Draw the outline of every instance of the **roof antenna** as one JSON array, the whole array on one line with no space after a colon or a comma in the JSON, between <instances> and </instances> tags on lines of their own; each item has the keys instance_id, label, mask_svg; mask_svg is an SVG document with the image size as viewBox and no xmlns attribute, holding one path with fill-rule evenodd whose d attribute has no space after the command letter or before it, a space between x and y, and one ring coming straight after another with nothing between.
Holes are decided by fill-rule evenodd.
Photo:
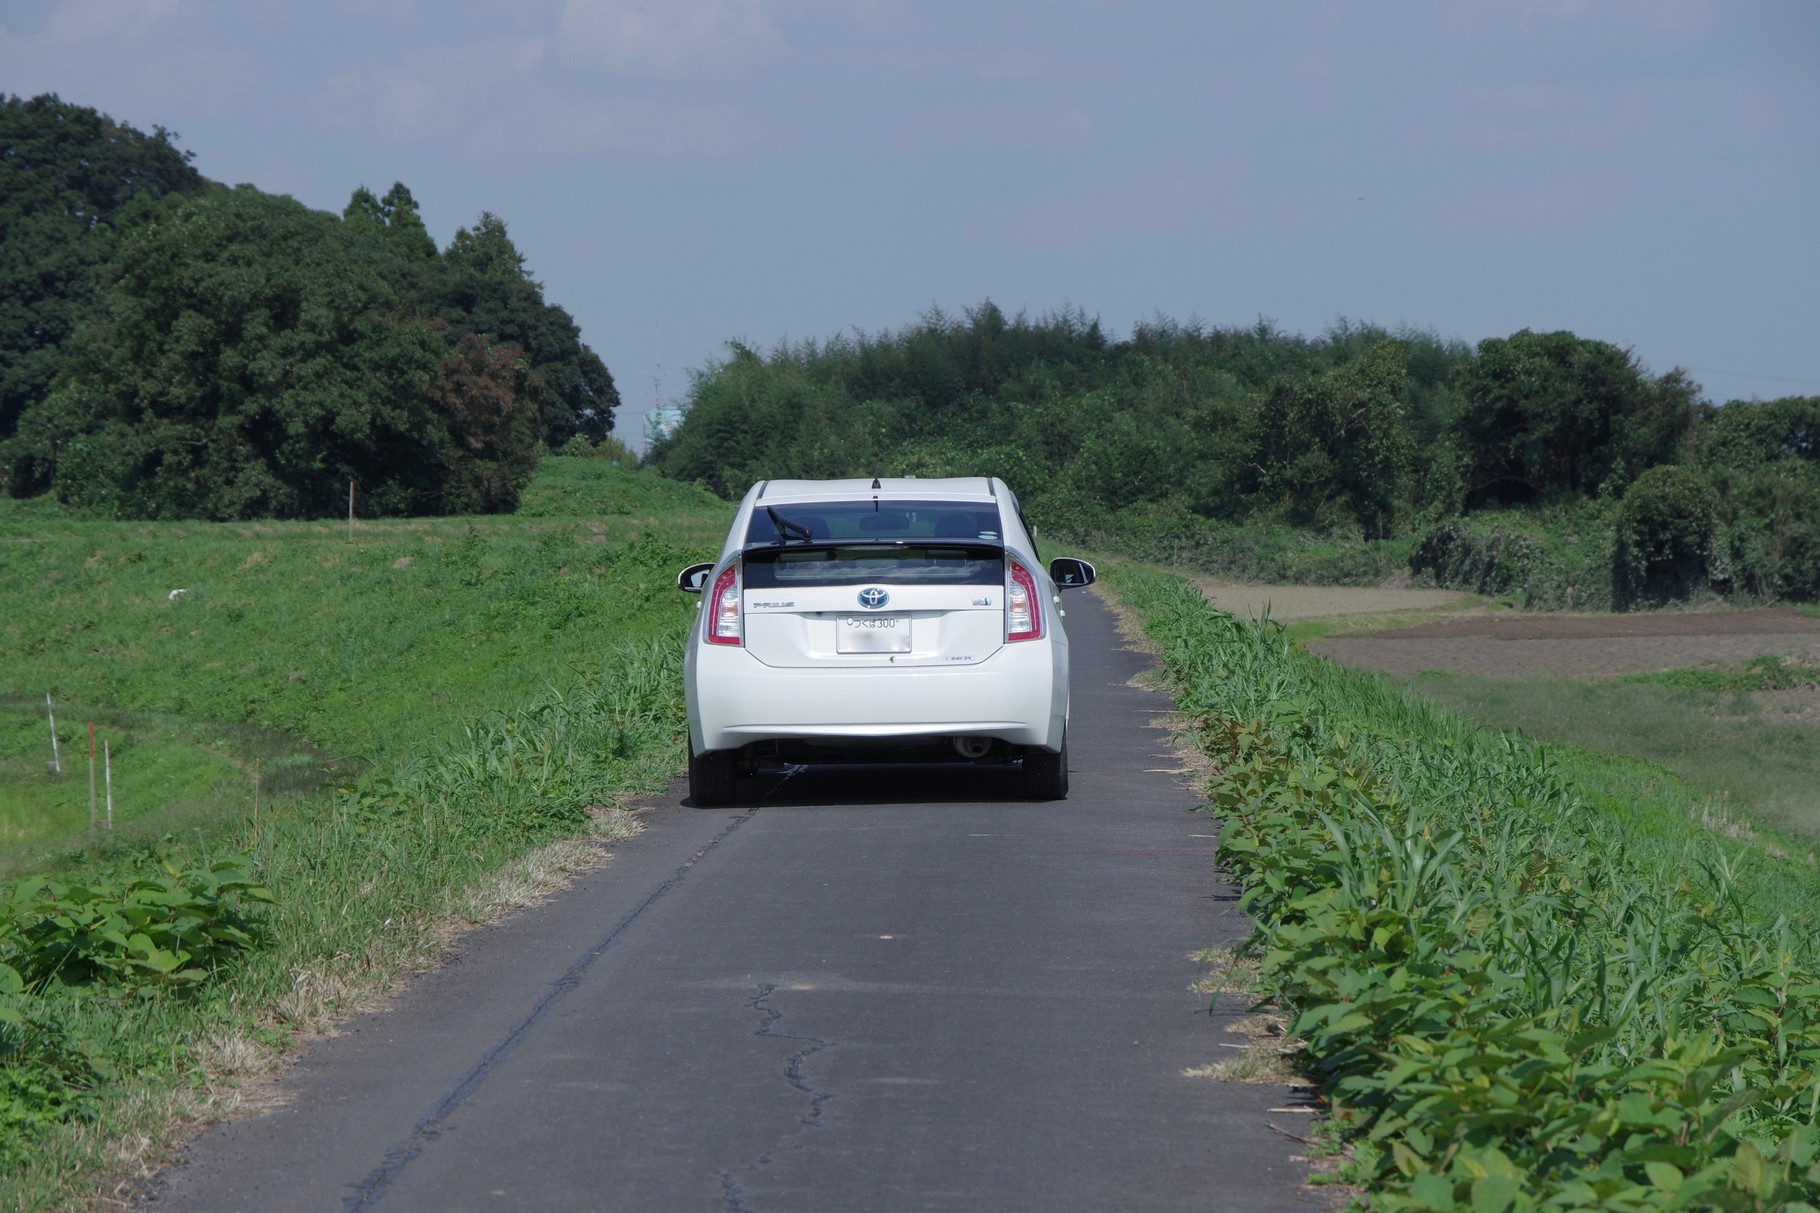
<instances>
[{"instance_id":1,"label":"roof antenna","mask_svg":"<svg viewBox=\"0 0 1820 1213\"><path fill-rule=\"evenodd\" d=\"M882 488L879 477L875 473L871 486L871 490L879 490Z\"/></svg>"}]
</instances>

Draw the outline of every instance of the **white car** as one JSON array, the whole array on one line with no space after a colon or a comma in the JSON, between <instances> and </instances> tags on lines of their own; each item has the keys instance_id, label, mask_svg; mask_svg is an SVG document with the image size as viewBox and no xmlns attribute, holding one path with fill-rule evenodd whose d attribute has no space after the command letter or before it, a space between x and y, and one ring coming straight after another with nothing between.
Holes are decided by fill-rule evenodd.
<instances>
[{"instance_id":1,"label":"white car","mask_svg":"<svg viewBox=\"0 0 1820 1213\"><path fill-rule=\"evenodd\" d=\"M1012 491L998 478L777 480L758 483L743 498L718 560L681 571L678 588L705 595L686 655L691 799L703 808L736 800L738 779L762 767L817 762L910 761L1021 763L1024 794L1041 800L1066 797L1069 653L1057 588L1090 585L1096 572L1086 561L1062 557L1044 568Z\"/></svg>"}]
</instances>

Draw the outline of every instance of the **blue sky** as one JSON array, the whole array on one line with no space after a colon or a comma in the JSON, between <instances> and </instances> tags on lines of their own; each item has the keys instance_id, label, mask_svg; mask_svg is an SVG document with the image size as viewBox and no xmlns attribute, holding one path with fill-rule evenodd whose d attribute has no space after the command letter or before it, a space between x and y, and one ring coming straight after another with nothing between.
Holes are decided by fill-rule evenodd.
<instances>
[{"instance_id":1,"label":"blue sky","mask_svg":"<svg viewBox=\"0 0 1820 1213\"><path fill-rule=\"evenodd\" d=\"M1319 333L1342 316L1469 340L1562 328L1631 348L1652 372L1684 365L1714 400L1820 393L1820 7L1809 0L1423 0L1404 3L1026 0L366 0L0 0L0 91L53 92L142 128L170 127L204 174L339 211L356 186L409 185L440 243L486 210L501 215L550 299L570 310L621 386L623 433L737 338L754 345L905 325L934 305L955 312L989 298L1008 311L1081 307L1118 335L1152 315Z\"/></svg>"}]
</instances>

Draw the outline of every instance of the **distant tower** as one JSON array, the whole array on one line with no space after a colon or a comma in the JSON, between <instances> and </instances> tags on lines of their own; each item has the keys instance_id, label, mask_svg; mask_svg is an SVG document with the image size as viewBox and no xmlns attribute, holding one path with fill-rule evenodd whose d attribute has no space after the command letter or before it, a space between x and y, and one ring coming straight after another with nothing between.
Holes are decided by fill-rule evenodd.
<instances>
[{"instance_id":1,"label":"distant tower","mask_svg":"<svg viewBox=\"0 0 1820 1213\"><path fill-rule=\"evenodd\" d=\"M682 423L684 410L677 407L662 407L645 411L644 439L647 446L666 438Z\"/></svg>"}]
</instances>

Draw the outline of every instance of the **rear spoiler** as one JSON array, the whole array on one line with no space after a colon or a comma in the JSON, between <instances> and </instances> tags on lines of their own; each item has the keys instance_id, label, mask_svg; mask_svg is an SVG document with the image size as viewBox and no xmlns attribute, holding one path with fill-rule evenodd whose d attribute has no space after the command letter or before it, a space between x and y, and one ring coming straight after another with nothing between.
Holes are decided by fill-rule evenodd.
<instances>
[{"instance_id":1,"label":"rear spoiler","mask_svg":"<svg viewBox=\"0 0 1820 1213\"><path fill-rule=\"evenodd\" d=\"M1002 541L971 538L856 538L858 539L786 540L746 544L740 551L745 558L788 552L850 550L858 548L884 549L927 548L965 551L974 555L998 557L1007 550Z\"/></svg>"}]
</instances>

